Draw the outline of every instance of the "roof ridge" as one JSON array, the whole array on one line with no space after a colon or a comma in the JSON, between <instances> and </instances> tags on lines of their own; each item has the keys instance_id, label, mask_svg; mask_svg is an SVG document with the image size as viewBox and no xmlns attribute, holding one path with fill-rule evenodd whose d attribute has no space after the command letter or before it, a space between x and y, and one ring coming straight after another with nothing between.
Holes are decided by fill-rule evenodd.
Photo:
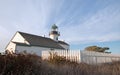
<instances>
[{"instance_id":1,"label":"roof ridge","mask_svg":"<svg viewBox=\"0 0 120 75\"><path fill-rule=\"evenodd\" d=\"M18 31L17 32L29 35L35 36L39 37L46 38L50 39L51 38L41 36L39 35L32 34L24 32ZM51 39L51 40L52 40L53 39Z\"/></svg>"}]
</instances>

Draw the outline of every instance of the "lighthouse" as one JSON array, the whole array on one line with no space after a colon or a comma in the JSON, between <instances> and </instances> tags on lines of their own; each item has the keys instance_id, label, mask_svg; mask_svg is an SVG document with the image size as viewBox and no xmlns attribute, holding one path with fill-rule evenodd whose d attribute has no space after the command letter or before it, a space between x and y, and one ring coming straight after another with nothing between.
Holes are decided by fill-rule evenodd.
<instances>
[{"instance_id":1,"label":"lighthouse","mask_svg":"<svg viewBox=\"0 0 120 75\"><path fill-rule=\"evenodd\" d=\"M58 27L54 24L53 26L52 24L51 30L49 34L50 38L54 40L54 41L58 41L58 37L60 36L60 32L58 32Z\"/></svg>"}]
</instances>

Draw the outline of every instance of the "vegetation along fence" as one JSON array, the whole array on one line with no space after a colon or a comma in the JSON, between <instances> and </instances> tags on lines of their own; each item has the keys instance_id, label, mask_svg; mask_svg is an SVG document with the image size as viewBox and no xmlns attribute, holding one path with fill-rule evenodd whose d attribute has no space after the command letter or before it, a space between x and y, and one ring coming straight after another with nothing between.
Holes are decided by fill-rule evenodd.
<instances>
[{"instance_id":1,"label":"vegetation along fence","mask_svg":"<svg viewBox=\"0 0 120 75\"><path fill-rule=\"evenodd\" d=\"M80 63L81 62L91 64L107 63L109 63L115 61L120 61L120 55L116 55L104 53L89 51L85 51L71 50L58 50L60 51L55 50L53 51L42 51L42 58L44 59L48 59L48 58L50 55L50 53L55 54L59 56L62 56L71 61L77 62Z\"/></svg>"}]
</instances>

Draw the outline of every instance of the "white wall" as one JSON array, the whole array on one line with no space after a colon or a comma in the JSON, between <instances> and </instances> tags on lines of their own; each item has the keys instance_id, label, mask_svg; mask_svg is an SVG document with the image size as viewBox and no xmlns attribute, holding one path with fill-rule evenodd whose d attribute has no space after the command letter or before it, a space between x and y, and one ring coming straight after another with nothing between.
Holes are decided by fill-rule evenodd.
<instances>
[{"instance_id":1,"label":"white wall","mask_svg":"<svg viewBox=\"0 0 120 75\"><path fill-rule=\"evenodd\" d=\"M51 50L51 48L47 48L34 46L16 46L16 53L21 53L25 51L26 52L31 54L35 54L41 56L42 55L42 51L47 51ZM61 49L57 49L55 50L59 50Z\"/></svg>"},{"instance_id":2,"label":"white wall","mask_svg":"<svg viewBox=\"0 0 120 75\"><path fill-rule=\"evenodd\" d=\"M91 51L81 51L81 61L85 63L92 64L105 63L109 63L113 61L118 61L119 60L120 62L120 54L119 56L117 55L110 54L106 53L95 52Z\"/></svg>"},{"instance_id":3,"label":"white wall","mask_svg":"<svg viewBox=\"0 0 120 75\"><path fill-rule=\"evenodd\" d=\"M15 50L16 44L12 42L10 42L6 48L6 50L8 50L10 52L15 52Z\"/></svg>"},{"instance_id":4,"label":"white wall","mask_svg":"<svg viewBox=\"0 0 120 75\"><path fill-rule=\"evenodd\" d=\"M56 41L58 41L58 38L57 40L58 36L59 35L51 34L50 33L50 38Z\"/></svg>"},{"instance_id":5,"label":"white wall","mask_svg":"<svg viewBox=\"0 0 120 75\"><path fill-rule=\"evenodd\" d=\"M17 31L16 33L11 40L7 46L6 49L7 50L10 52L15 52L16 44L12 42L16 42L29 44Z\"/></svg>"},{"instance_id":6,"label":"white wall","mask_svg":"<svg viewBox=\"0 0 120 75\"><path fill-rule=\"evenodd\" d=\"M14 37L13 36L12 42L16 42L30 44L17 32Z\"/></svg>"}]
</instances>

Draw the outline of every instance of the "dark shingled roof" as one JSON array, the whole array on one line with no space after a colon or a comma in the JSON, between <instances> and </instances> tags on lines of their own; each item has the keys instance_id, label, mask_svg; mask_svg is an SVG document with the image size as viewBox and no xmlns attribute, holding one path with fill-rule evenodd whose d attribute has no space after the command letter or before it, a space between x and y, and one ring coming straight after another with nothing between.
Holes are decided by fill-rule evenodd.
<instances>
[{"instance_id":1,"label":"dark shingled roof","mask_svg":"<svg viewBox=\"0 0 120 75\"><path fill-rule=\"evenodd\" d=\"M31 46L25 43L14 42L12 41L14 43L18 45L29 46Z\"/></svg>"},{"instance_id":2,"label":"dark shingled roof","mask_svg":"<svg viewBox=\"0 0 120 75\"><path fill-rule=\"evenodd\" d=\"M25 38L25 40L29 42L31 46L38 46L52 48L61 49L65 49L63 47L58 44L63 42L57 42L49 38L35 35L27 33L22 32L18 32Z\"/></svg>"}]
</instances>

